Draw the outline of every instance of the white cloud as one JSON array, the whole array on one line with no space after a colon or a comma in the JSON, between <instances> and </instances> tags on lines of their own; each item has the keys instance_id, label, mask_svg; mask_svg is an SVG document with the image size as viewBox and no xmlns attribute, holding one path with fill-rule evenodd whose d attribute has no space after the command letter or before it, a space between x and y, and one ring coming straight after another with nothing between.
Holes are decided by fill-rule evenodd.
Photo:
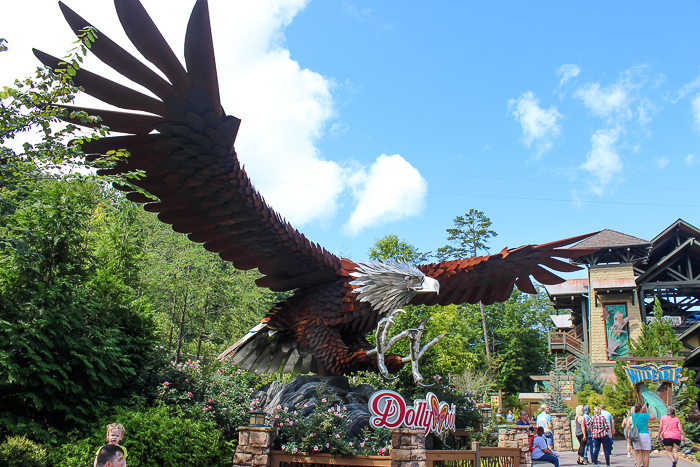
<instances>
[{"instance_id":1,"label":"white cloud","mask_svg":"<svg viewBox=\"0 0 700 467\"><path fill-rule=\"evenodd\" d=\"M623 164L621 159L615 147L620 135L621 130L617 128L613 129L599 130L591 137L592 149L586 156L586 159L581 168L587 170L600 185L593 185L590 189L595 193L601 196L604 192L606 187L600 186L608 183L618 174L622 172Z\"/></svg>"},{"instance_id":2,"label":"white cloud","mask_svg":"<svg viewBox=\"0 0 700 467\"><path fill-rule=\"evenodd\" d=\"M577 77L580 73L580 67L574 64L564 64L557 69L556 73L560 78L559 87L561 87L567 83L570 79Z\"/></svg>"},{"instance_id":3,"label":"white cloud","mask_svg":"<svg viewBox=\"0 0 700 467\"><path fill-rule=\"evenodd\" d=\"M356 173L351 182L355 184L354 194L357 204L346 226L350 234L355 235L365 228L399 220L403 218L416 215L424 209L427 190L427 182L413 166L398 154L390 156L382 154L368 170Z\"/></svg>"},{"instance_id":4,"label":"white cloud","mask_svg":"<svg viewBox=\"0 0 700 467\"><path fill-rule=\"evenodd\" d=\"M653 160L658 169L664 169L670 162L670 161L667 157L663 156L660 157Z\"/></svg>"},{"instance_id":5,"label":"white cloud","mask_svg":"<svg viewBox=\"0 0 700 467\"><path fill-rule=\"evenodd\" d=\"M685 163L689 166L693 166L699 163L698 162L698 161L695 156L696 155L690 154L684 158Z\"/></svg>"},{"instance_id":6,"label":"white cloud","mask_svg":"<svg viewBox=\"0 0 700 467\"><path fill-rule=\"evenodd\" d=\"M539 101L531 90L524 93L517 99L510 99L508 102L508 112L520 123L523 133L523 143L529 148L535 143L537 150L535 157L537 160L553 146L552 139L559 135L561 130L558 120L563 118L554 105L548 109L544 109L539 106Z\"/></svg>"},{"instance_id":7,"label":"white cloud","mask_svg":"<svg viewBox=\"0 0 700 467\"><path fill-rule=\"evenodd\" d=\"M587 108L594 113L602 117L607 117L614 113L619 113L629 106L628 89L620 84L616 84L609 87L601 88L600 83L589 83L576 90L573 96L583 101Z\"/></svg>"},{"instance_id":8,"label":"white cloud","mask_svg":"<svg viewBox=\"0 0 700 467\"><path fill-rule=\"evenodd\" d=\"M693 81L682 86L678 92L678 96L676 100L672 101L674 103L683 98L688 94L695 90L696 88L700 87L700 75L693 80Z\"/></svg>"}]
</instances>

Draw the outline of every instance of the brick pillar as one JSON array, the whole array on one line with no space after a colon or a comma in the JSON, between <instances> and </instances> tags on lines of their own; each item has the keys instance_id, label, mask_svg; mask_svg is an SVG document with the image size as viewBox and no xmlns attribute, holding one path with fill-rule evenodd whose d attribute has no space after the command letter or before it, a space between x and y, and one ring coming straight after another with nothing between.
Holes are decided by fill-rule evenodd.
<instances>
[{"instance_id":1,"label":"brick pillar","mask_svg":"<svg viewBox=\"0 0 700 467\"><path fill-rule=\"evenodd\" d=\"M532 463L531 456L529 449L529 426L517 425L498 425L498 447L516 447L521 448L520 467L531 467Z\"/></svg>"},{"instance_id":2,"label":"brick pillar","mask_svg":"<svg viewBox=\"0 0 700 467\"><path fill-rule=\"evenodd\" d=\"M572 451L573 449L571 429L571 425L568 418L568 414L562 413L558 413L554 414L550 414L552 418L552 428L554 436L554 450L558 452Z\"/></svg>"},{"instance_id":3,"label":"brick pillar","mask_svg":"<svg viewBox=\"0 0 700 467\"><path fill-rule=\"evenodd\" d=\"M233 460L233 467L268 467L271 465L270 458L270 454L273 438L273 429L270 427L259 427L247 426L238 428L239 434L239 440Z\"/></svg>"},{"instance_id":4,"label":"brick pillar","mask_svg":"<svg viewBox=\"0 0 700 467\"><path fill-rule=\"evenodd\" d=\"M391 467L426 467L426 460L425 437L423 430L402 429L397 429L392 431Z\"/></svg>"}]
</instances>

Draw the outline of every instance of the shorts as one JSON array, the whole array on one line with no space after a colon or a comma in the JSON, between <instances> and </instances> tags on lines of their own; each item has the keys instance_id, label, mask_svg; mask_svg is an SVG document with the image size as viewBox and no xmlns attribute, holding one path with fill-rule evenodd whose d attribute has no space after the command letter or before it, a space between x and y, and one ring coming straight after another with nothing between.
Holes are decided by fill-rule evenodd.
<instances>
[{"instance_id":1,"label":"shorts","mask_svg":"<svg viewBox=\"0 0 700 467\"><path fill-rule=\"evenodd\" d=\"M648 451L652 450L651 442L651 438L649 433L640 433L638 441L633 442L633 447L635 451L639 450Z\"/></svg>"},{"instance_id":2,"label":"shorts","mask_svg":"<svg viewBox=\"0 0 700 467\"><path fill-rule=\"evenodd\" d=\"M679 439L667 438L663 438L663 445L666 446L670 446L668 447L675 445L680 446L681 442L681 440Z\"/></svg>"}]
</instances>

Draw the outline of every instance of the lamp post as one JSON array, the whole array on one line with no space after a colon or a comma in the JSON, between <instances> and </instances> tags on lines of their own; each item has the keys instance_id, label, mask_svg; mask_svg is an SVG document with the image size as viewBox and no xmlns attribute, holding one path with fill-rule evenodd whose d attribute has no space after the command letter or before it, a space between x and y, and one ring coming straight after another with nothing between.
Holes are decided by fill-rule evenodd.
<instances>
[{"instance_id":1,"label":"lamp post","mask_svg":"<svg viewBox=\"0 0 700 467\"><path fill-rule=\"evenodd\" d=\"M250 417L249 426L254 427L266 427L265 423L266 413L258 410L251 412Z\"/></svg>"}]
</instances>

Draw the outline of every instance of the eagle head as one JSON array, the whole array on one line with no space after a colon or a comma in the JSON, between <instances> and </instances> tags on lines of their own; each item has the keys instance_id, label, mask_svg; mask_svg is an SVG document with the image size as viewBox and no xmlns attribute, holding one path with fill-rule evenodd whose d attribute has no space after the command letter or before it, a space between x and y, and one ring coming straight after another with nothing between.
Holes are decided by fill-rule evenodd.
<instances>
[{"instance_id":1,"label":"eagle head","mask_svg":"<svg viewBox=\"0 0 700 467\"><path fill-rule=\"evenodd\" d=\"M417 293L439 293L439 285L438 281L424 274L414 266L407 263L389 260L385 262L370 261L363 263L359 263L355 272L349 273L356 279L349 283L357 287L353 290L358 296L358 300L368 302L381 314L403 306L411 300Z\"/></svg>"}]
</instances>

